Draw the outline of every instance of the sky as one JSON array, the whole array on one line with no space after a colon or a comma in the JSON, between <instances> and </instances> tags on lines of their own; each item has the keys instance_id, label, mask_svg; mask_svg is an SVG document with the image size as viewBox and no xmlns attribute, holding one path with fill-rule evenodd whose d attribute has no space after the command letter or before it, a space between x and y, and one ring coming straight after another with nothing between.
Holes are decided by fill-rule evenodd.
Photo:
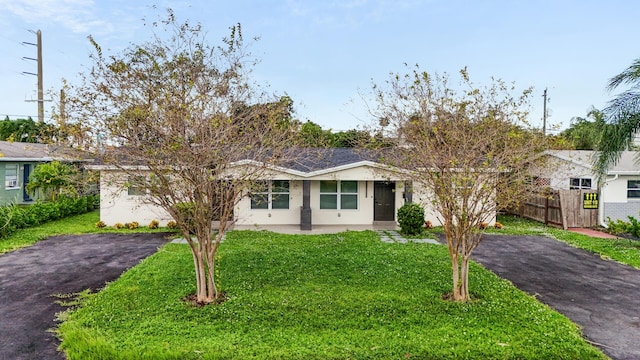
<instances>
[{"instance_id":1,"label":"sky","mask_svg":"<svg viewBox=\"0 0 640 360\"><path fill-rule=\"evenodd\" d=\"M233 0L150 1L140 0L0 0L0 118L37 118L37 98L37 78L24 72L37 73L37 62L23 58L37 58L36 47L26 43L36 43L35 30L41 30L43 47L43 80L45 91L58 94L64 79L71 84L80 82L78 74L91 67L89 35L93 36L107 54L116 54L131 44L139 44L149 39L150 33L144 19L154 20L168 8L173 9L179 21L203 24L212 43L217 44L233 24L241 23L245 38L259 37L250 50L260 61L254 70L254 80L267 86L275 95L289 95L294 101L297 119L312 121L334 131L361 128L372 123L366 101L372 82L381 84L393 73L406 71L405 64L419 64L421 69L431 73L455 75L466 66L472 81L487 85L492 77L514 83L519 91L532 86L530 123L542 127L543 91L547 89L548 128L551 133L567 128L572 117L585 117L591 106L601 110L616 95L605 90L608 79L621 72L640 56L637 16L640 12L640 2L632 0L545 0L531 1L503 0ZM53 102L46 102L45 119L50 120Z\"/></svg>"}]
</instances>

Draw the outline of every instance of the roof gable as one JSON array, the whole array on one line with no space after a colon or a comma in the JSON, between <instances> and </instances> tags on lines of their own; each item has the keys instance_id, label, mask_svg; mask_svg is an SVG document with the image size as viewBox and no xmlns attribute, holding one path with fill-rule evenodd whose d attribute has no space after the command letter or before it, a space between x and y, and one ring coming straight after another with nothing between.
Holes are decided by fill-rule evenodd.
<instances>
[{"instance_id":1,"label":"roof gable","mask_svg":"<svg viewBox=\"0 0 640 360\"><path fill-rule=\"evenodd\" d=\"M596 155L596 151L586 150L550 150L545 152L546 155L551 156L560 160L568 162L574 165L581 166L593 171L593 162ZM619 160L615 165L608 170L607 174L611 175L620 174L640 174L640 164L638 161L638 152L634 151L623 151Z\"/></svg>"}]
</instances>

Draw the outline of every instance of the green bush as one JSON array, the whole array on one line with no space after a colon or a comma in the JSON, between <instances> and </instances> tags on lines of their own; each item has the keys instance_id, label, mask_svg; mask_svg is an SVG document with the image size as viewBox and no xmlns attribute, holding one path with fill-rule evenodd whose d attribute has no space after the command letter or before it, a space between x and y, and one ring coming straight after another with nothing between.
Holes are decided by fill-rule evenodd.
<instances>
[{"instance_id":1,"label":"green bush","mask_svg":"<svg viewBox=\"0 0 640 360\"><path fill-rule=\"evenodd\" d=\"M415 203L407 203L398 209L397 216L398 214L398 220L402 233L408 235L417 235L421 233L424 223L424 209L419 205Z\"/></svg>"},{"instance_id":2,"label":"green bush","mask_svg":"<svg viewBox=\"0 0 640 360\"><path fill-rule=\"evenodd\" d=\"M96 201L97 195L91 195L89 196L76 198L63 196L58 197L55 201L47 202L37 202L28 206L18 206L14 204L0 207L0 239L5 237L11 234L17 230L42 224L49 221L61 219L66 217L85 213L93 210L93 205Z\"/></svg>"},{"instance_id":3,"label":"green bush","mask_svg":"<svg viewBox=\"0 0 640 360\"><path fill-rule=\"evenodd\" d=\"M609 217L607 217L606 224L606 231L611 234L616 235L623 234L626 230L627 225L624 221L617 219L619 220L613 220Z\"/></svg>"},{"instance_id":4,"label":"green bush","mask_svg":"<svg viewBox=\"0 0 640 360\"><path fill-rule=\"evenodd\" d=\"M629 225L627 229L627 232L633 236L637 238L640 237L640 222L635 218L631 216L628 216L629 221Z\"/></svg>"}]
</instances>

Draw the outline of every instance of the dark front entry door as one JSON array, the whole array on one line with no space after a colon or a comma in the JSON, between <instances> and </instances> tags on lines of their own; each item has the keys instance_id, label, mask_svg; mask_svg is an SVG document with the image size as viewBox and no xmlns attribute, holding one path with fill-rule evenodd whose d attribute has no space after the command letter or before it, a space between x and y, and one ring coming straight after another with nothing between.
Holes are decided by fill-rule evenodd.
<instances>
[{"instance_id":1,"label":"dark front entry door","mask_svg":"<svg viewBox=\"0 0 640 360\"><path fill-rule=\"evenodd\" d=\"M394 221L395 217L395 195L394 191L395 187L395 182L374 182L374 221Z\"/></svg>"},{"instance_id":2,"label":"dark front entry door","mask_svg":"<svg viewBox=\"0 0 640 360\"><path fill-rule=\"evenodd\" d=\"M31 164L24 164L23 167L23 201L25 202L32 201L26 190L26 187L29 181L29 178L31 170Z\"/></svg>"}]
</instances>

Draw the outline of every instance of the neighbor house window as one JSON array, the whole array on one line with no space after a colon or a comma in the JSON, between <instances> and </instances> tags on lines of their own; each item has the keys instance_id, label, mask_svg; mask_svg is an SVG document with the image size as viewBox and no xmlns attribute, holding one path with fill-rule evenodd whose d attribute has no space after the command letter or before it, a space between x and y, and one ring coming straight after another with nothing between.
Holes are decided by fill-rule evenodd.
<instances>
[{"instance_id":1,"label":"neighbor house window","mask_svg":"<svg viewBox=\"0 0 640 360\"><path fill-rule=\"evenodd\" d=\"M569 187L571 189L591 189L592 180L589 178L570 178L570 182Z\"/></svg>"},{"instance_id":2,"label":"neighbor house window","mask_svg":"<svg viewBox=\"0 0 640 360\"><path fill-rule=\"evenodd\" d=\"M320 209L358 209L358 181L320 181Z\"/></svg>"},{"instance_id":3,"label":"neighbor house window","mask_svg":"<svg viewBox=\"0 0 640 360\"><path fill-rule=\"evenodd\" d=\"M256 188L252 191L250 196L251 202L251 209L289 209L289 198L290 192L289 188L290 184L288 180L276 180L272 181L264 181L256 183Z\"/></svg>"},{"instance_id":4,"label":"neighbor house window","mask_svg":"<svg viewBox=\"0 0 640 360\"><path fill-rule=\"evenodd\" d=\"M549 187L550 185L550 179L536 176L533 176L531 179L531 184L532 184L536 187Z\"/></svg>"},{"instance_id":5,"label":"neighbor house window","mask_svg":"<svg viewBox=\"0 0 640 360\"><path fill-rule=\"evenodd\" d=\"M145 177L143 176L131 176L128 181L127 188L127 194L131 196L139 196L147 194L144 188L143 185L145 181Z\"/></svg>"},{"instance_id":6,"label":"neighbor house window","mask_svg":"<svg viewBox=\"0 0 640 360\"><path fill-rule=\"evenodd\" d=\"M640 199L640 180L628 180L627 193L627 198L632 199Z\"/></svg>"},{"instance_id":7,"label":"neighbor house window","mask_svg":"<svg viewBox=\"0 0 640 360\"><path fill-rule=\"evenodd\" d=\"M5 188L7 189L14 188L18 188L18 164L7 164L5 167Z\"/></svg>"}]
</instances>

